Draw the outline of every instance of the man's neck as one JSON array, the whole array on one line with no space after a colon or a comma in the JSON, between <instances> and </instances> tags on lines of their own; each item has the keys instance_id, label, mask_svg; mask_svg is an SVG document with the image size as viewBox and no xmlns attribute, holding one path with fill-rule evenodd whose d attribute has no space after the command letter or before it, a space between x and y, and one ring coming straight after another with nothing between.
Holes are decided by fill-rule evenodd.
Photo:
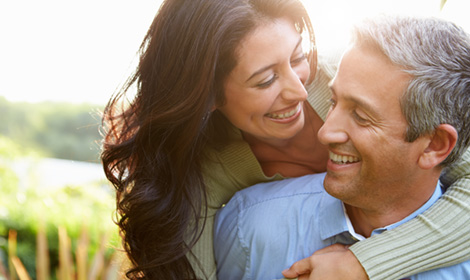
<instances>
[{"instance_id":1,"label":"man's neck","mask_svg":"<svg viewBox=\"0 0 470 280\"><path fill-rule=\"evenodd\" d=\"M383 228L403 220L421 207L429 200L434 193L437 182L435 183L432 188L429 187L424 193L424 191L417 195L413 196L412 192L409 193L407 197L395 203L383 204L378 203L379 207L372 209L367 209L354 206L344 203L346 212L350 220L355 232L367 238L371 236L372 232L376 229Z\"/></svg>"},{"instance_id":2,"label":"man's neck","mask_svg":"<svg viewBox=\"0 0 470 280\"><path fill-rule=\"evenodd\" d=\"M349 218L353 227L355 232L367 238L371 236L373 230L392 224L400 220L398 213L388 213L368 211L364 211L364 209L345 204L346 211Z\"/></svg>"}]
</instances>

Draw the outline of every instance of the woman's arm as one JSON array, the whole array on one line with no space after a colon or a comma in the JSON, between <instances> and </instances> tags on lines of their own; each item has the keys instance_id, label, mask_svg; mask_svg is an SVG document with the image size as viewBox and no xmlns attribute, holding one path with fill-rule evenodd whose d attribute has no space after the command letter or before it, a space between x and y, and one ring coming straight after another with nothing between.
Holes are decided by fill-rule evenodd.
<instances>
[{"instance_id":1,"label":"woman's arm","mask_svg":"<svg viewBox=\"0 0 470 280\"><path fill-rule=\"evenodd\" d=\"M371 279L396 279L440 267L449 266L470 259L470 233L470 149L466 150L461 162L444 172L441 181L447 184L453 183L441 198L427 211L421 215L397 228L354 244L350 249L358 259Z\"/></svg>"},{"instance_id":2,"label":"woman's arm","mask_svg":"<svg viewBox=\"0 0 470 280\"><path fill-rule=\"evenodd\" d=\"M452 184L442 197L427 211L408 222L394 229L358 242L347 249L341 245L333 245L318 251L311 256L295 263L287 270L283 272L284 276L292 278L302 275L299 279L344 279L346 274L348 279L367 279L364 269L370 280L386 280L397 279L441 267L453 265L470 259L470 249L468 245L470 241L470 192L470 149L467 149L460 162L444 172L440 180L446 185ZM336 263L341 263L340 267Z\"/></svg>"}]
</instances>

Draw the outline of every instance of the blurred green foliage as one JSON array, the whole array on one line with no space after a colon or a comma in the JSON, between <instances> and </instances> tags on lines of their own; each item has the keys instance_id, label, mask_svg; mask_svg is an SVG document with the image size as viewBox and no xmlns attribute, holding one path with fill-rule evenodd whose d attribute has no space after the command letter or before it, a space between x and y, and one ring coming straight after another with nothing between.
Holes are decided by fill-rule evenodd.
<instances>
[{"instance_id":1,"label":"blurred green foliage","mask_svg":"<svg viewBox=\"0 0 470 280\"><path fill-rule=\"evenodd\" d=\"M25 186L19 184L20 180L11 168L13 160L17 158L34 157L34 153L24 148L17 142L0 135L0 260L6 265L5 257L8 249L7 239L9 230L15 230L18 234L18 243L17 254L27 269L29 274L35 278L35 264L36 236L40 227L45 226L48 240L51 271L55 271L58 265L58 226L65 227L71 239L73 250L77 246L76 242L82 230L86 230L90 238L90 260L98 249L103 236L107 236L110 243L108 254L112 253L114 247L119 247L119 239L116 226L112 220L115 202L112 187L105 182L91 183L85 186L71 185L49 189L45 186L35 185L34 180Z\"/></svg>"},{"instance_id":2,"label":"blurred green foliage","mask_svg":"<svg viewBox=\"0 0 470 280\"><path fill-rule=\"evenodd\" d=\"M10 102L3 97L0 97L0 134L11 139L21 147L33 150L46 157L93 162L98 162L99 156L100 137L99 128L101 123L100 116L100 112L103 106L87 104L54 103L52 102L31 103L21 102Z\"/></svg>"}]
</instances>

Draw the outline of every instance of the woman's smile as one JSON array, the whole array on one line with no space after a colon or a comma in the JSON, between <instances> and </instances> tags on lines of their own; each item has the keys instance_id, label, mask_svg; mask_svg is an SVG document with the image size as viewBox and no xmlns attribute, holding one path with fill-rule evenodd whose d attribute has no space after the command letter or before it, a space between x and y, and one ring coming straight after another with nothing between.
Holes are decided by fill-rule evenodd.
<instances>
[{"instance_id":1,"label":"woman's smile","mask_svg":"<svg viewBox=\"0 0 470 280\"><path fill-rule=\"evenodd\" d=\"M288 110L283 110L266 114L265 116L269 118L273 121L281 123L287 123L292 121L296 119L301 114L303 106L302 107L303 102L299 102L293 109L289 108Z\"/></svg>"}]
</instances>

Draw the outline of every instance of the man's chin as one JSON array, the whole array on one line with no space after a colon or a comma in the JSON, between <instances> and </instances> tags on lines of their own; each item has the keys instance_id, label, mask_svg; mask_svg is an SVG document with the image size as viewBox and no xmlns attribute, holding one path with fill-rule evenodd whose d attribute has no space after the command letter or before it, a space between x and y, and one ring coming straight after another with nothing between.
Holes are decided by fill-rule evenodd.
<instances>
[{"instance_id":1,"label":"man's chin","mask_svg":"<svg viewBox=\"0 0 470 280\"><path fill-rule=\"evenodd\" d=\"M328 172L327 174L324 181L324 188L327 193L332 196L336 198L340 199L346 195L347 195L349 187L348 189L347 185L348 187L351 183L350 180L345 180L345 178L340 178L333 176L328 176Z\"/></svg>"}]
</instances>

